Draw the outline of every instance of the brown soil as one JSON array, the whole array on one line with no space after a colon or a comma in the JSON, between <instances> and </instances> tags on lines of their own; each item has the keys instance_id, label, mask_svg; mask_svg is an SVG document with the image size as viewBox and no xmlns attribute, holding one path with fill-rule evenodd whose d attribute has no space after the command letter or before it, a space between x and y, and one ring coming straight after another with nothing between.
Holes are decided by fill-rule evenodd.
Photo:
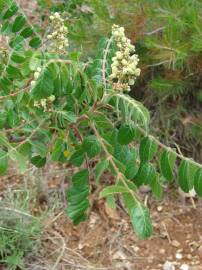
<instances>
[{"instance_id":1,"label":"brown soil","mask_svg":"<svg viewBox=\"0 0 202 270\"><path fill-rule=\"evenodd\" d=\"M167 261L173 262L178 270L182 264L186 264L190 266L190 270L198 270L202 269L202 258L199 249L202 243L202 210L200 201L197 206L195 210L188 201L186 206L169 194L162 203L156 203L150 197L151 205L151 212L154 229L154 235L149 239L144 241L138 240L132 229L126 213L120 209L116 212L108 209L101 204L99 209L93 209L90 216L89 220L77 227L73 227L64 214L61 214L53 223L45 233L57 236L59 241L58 246L61 246L61 238L66 249L61 259L61 264L57 269L63 269L62 265L71 268L63 268L65 269L131 269L140 270L147 269L154 270L163 269L163 264ZM57 247L46 242L43 248L53 251ZM75 260L69 259L74 255L78 258Z\"/></svg>"},{"instance_id":2,"label":"brown soil","mask_svg":"<svg viewBox=\"0 0 202 270\"><path fill-rule=\"evenodd\" d=\"M181 199L174 186L166 191L163 201L160 202L153 199L150 193L142 193L142 200L147 202L151 212L154 230L153 236L149 239L143 241L138 239L134 233L129 219L125 210L121 203L117 210L113 210L108 207L102 199L95 202L88 220L76 227L69 221L64 211L64 207L56 209L53 215L46 219L44 226L44 231L42 239L42 246L40 252L37 256L28 254L27 259L27 269L31 270L42 269L50 270L54 266L54 270L72 269L76 270L84 269L88 270L95 269L145 270L162 270L165 262L168 261L173 262L178 270L182 264L186 264L190 266L189 270L202 270L202 237L202 202L195 198L196 210L188 198L184 204ZM46 172L47 176L50 201L54 201L54 196L60 196L61 200L60 206L64 198L61 194L61 180L64 175L65 169L51 168ZM13 175L13 170L9 174L14 176L0 178L0 194L3 198L9 189L16 189L20 184L21 188L25 182L23 176ZM38 215L43 209L42 205L38 205L39 212L34 208L30 210L34 213ZM49 174L50 170L54 174Z\"/></svg>"}]
</instances>

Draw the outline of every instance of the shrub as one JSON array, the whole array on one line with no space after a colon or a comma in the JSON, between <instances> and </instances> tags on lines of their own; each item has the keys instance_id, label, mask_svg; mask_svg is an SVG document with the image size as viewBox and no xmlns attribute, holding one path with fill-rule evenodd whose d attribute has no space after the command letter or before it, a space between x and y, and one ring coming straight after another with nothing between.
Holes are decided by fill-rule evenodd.
<instances>
[{"instance_id":1,"label":"shrub","mask_svg":"<svg viewBox=\"0 0 202 270\"><path fill-rule=\"evenodd\" d=\"M150 236L152 232L152 228L148 209L141 202L138 195L138 188L142 185L150 185L155 198L161 198L163 191L162 182L173 182L175 166L179 163L178 182L183 192L188 192L194 188L201 197L202 183L202 166L173 149L164 145L155 137L149 134L149 112L141 103L132 98L126 93L132 80L138 76L137 65L137 56L130 55L134 52L134 47L126 37L123 28L115 27L121 33L121 43L114 38L115 33L108 39L103 38L100 42L97 54L91 62L81 62L80 57L80 52L68 51L67 26L58 12L52 14L49 20L58 22L47 30L49 36L42 39L39 32L32 26L16 3L11 2L8 7L8 0L1 9L2 32L10 38L11 51L3 68L0 82L1 88L0 100L1 104L0 121L1 125L0 140L1 144L0 157L0 174L6 173L8 164L14 162L18 164L21 172L25 172L29 162L39 168L46 164L47 159L79 168L73 176L67 194L68 205L67 213L75 225L85 220L91 203L90 196L93 184L99 186L102 174L106 171L114 176L114 182L111 186L104 180L104 186L99 195L100 198L107 198L112 207L116 202L117 196L122 196L124 204L131 219L132 224L137 235L143 239ZM90 161L95 161L96 167L90 166ZM125 50L129 46L129 53Z\"/></svg>"}]
</instances>

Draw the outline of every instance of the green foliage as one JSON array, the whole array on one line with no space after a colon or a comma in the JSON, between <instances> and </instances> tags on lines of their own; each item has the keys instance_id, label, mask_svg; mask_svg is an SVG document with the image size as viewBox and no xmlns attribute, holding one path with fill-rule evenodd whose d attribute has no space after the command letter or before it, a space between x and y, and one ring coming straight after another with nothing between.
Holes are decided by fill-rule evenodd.
<instances>
[{"instance_id":1,"label":"green foliage","mask_svg":"<svg viewBox=\"0 0 202 270\"><path fill-rule=\"evenodd\" d=\"M41 227L43 217L33 217L29 211L31 204L35 198L36 194L32 190L32 194L29 190L24 191L18 190L12 192L7 192L7 197L2 199L0 205L0 212L1 216L0 227L0 264L4 267L9 270L25 269L25 264L24 257L32 251L33 251L33 246L35 246L35 252L39 247L42 228Z\"/></svg>"},{"instance_id":2,"label":"green foliage","mask_svg":"<svg viewBox=\"0 0 202 270\"><path fill-rule=\"evenodd\" d=\"M152 160L158 149L158 147L156 143L148 137L146 137L142 139L140 143L140 147L139 151L140 157L141 162L144 163L149 161Z\"/></svg>"},{"instance_id":3,"label":"green foliage","mask_svg":"<svg viewBox=\"0 0 202 270\"><path fill-rule=\"evenodd\" d=\"M176 154L168 150L163 150L160 156L160 169L162 174L165 178L166 180L171 181L172 181L173 177L173 173L176 160Z\"/></svg>"},{"instance_id":4,"label":"green foliage","mask_svg":"<svg viewBox=\"0 0 202 270\"><path fill-rule=\"evenodd\" d=\"M194 177L196 173L197 167L191 163L187 160L183 160L180 165L179 169L179 173L178 178L179 184L182 190L187 193L193 188L194 184Z\"/></svg>"},{"instance_id":5,"label":"green foliage","mask_svg":"<svg viewBox=\"0 0 202 270\"><path fill-rule=\"evenodd\" d=\"M141 205L137 205L139 206L134 207L131 212L131 216L132 222L134 229L137 234L141 239L145 239L149 237L152 233L152 229L151 222L148 209Z\"/></svg>"},{"instance_id":6,"label":"green foliage","mask_svg":"<svg viewBox=\"0 0 202 270\"><path fill-rule=\"evenodd\" d=\"M119 130L118 135L118 142L123 145L127 145L128 144L132 141L133 141L133 140L135 136L135 130L132 126L128 125L122 125Z\"/></svg>"},{"instance_id":7,"label":"green foliage","mask_svg":"<svg viewBox=\"0 0 202 270\"><path fill-rule=\"evenodd\" d=\"M194 188L198 196L202 197L202 169L198 169L195 175L194 180Z\"/></svg>"},{"instance_id":8,"label":"green foliage","mask_svg":"<svg viewBox=\"0 0 202 270\"><path fill-rule=\"evenodd\" d=\"M7 170L8 165L7 158L7 153L3 150L0 149L0 175L5 174Z\"/></svg>"},{"instance_id":9,"label":"green foliage","mask_svg":"<svg viewBox=\"0 0 202 270\"><path fill-rule=\"evenodd\" d=\"M46 159L78 168L77 172L72 176L70 185L67 191L68 206L66 210L67 214L74 224L78 224L86 219L91 205L90 196L95 184L99 186L102 182L103 188L99 196L106 199L114 207L117 197L122 197L135 231L140 238L144 239L152 234L152 228L148 209L144 207L138 197L137 190L141 185L149 185L155 198L160 199L163 193L161 181L162 175L168 182L174 178L174 171L177 157L181 161L178 180L179 184L183 191L188 192L195 186L197 193L201 195L201 165L183 156L172 149L164 145L157 139L150 135L150 114L143 104L125 93L116 91L112 87L109 81L109 76L111 72L111 60L117 50L111 38L100 40L97 56L87 62L82 60L81 52L75 52L72 44L69 54L60 55L56 52L50 51L48 45L44 51L44 41L40 36L41 31L30 25L19 8L10 7L5 4L1 13L2 31L10 40L11 51L6 63L3 63L3 71L0 81L1 88L0 93L1 108L0 113L0 174L5 174L9 164L17 163L21 172L25 172L30 162L39 169L46 165ZM112 175L112 182L109 187L106 180L102 176L105 172ZM65 10L65 5L59 5L51 10ZM104 13L100 12L99 16L106 16L109 10L105 9ZM67 7L75 10L75 2L70 1L73 5ZM94 1L94 8L98 6L100 1ZM12 17L12 23L8 19Z\"/></svg>"},{"instance_id":10,"label":"green foliage","mask_svg":"<svg viewBox=\"0 0 202 270\"><path fill-rule=\"evenodd\" d=\"M86 215L86 210L89 208L90 204L88 198L89 192L90 192L89 188L88 179L88 170L84 169L86 170L82 170L75 174L72 178L72 185L67 192L67 197L69 204L67 211L68 216L72 219L75 225L80 223L80 222L85 220L87 216Z\"/></svg>"},{"instance_id":11,"label":"green foliage","mask_svg":"<svg viewBox=\"0 0 202 270\"><path fill-rule=\"evenodd\" d=\"M97 136L92 135L87 137L86 137L83 142L83 148L84 150L87 154L90 159L93 158L101 152L101 146L96 137Z\"/></svg>"}]
</instances>

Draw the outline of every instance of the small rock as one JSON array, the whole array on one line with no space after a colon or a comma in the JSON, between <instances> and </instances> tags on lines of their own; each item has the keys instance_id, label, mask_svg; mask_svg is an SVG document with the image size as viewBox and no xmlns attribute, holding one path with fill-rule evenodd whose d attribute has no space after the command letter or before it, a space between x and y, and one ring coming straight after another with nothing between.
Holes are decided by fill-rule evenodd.
<instances>
[{"instance_id":1,"label":"small rock","mask_svg":"<svg viewBox=\"0 0 202 270\"><path fill-rule=\"evenodd\" d=\"M188 254L187 257L190 261L192 259L192 255L190 254Z\"/></svg>"},{"instance_id":2,"label":"small rock","mask_svg":"<svg viewBox=\"0 0 202 270\"><path fill-rule=\"evenodd\" d=\"M162 212L163 208L162 206L158 206L157 209L158 212Z\"/></svg>"},{"instance_id":3,"label":"small rock","mask_svg":"<svg viewBox=\"0 0 202 270\"><path fill-rule=\"evenodd\" d=\"M199 257L202 259L202 245L198 248L197 252Z\"/></svg>"},{"instance_id":4,"label":"small rock","mask_svg":"<svg viewBox=\"0 0 202 270\"><path fill-rule=\"evenodd\" d=\"M189 270L190 269L189 265L185 264L182 264L180 268L180 270Z\"/></svg>"},{"instance_id":5,"label":"small rock","mask_svg":"<svg viewBox=\"0 0 202 270\"><path fill-rule=\"evenodd\" d=\"M163 270L175 270L175 267L173 263L168 261L167 260L163 266Z\"/></svg>"},{"instance_id":6,"label":"small rock","mask_svg":"<svg viewBox=\"0 0 202 270\"><path fill-rule=\"evenodd\" d=\"M176 259L181 260L183 257L184 256L180 253L176 253L176 257L175 255Z\"/></svg>"},{"instance_id":7,"label":"small rock","mask_svg":"<svg viewBox=\"0 0 202 270\"><path fill-rule=\"evenodd\" d=\"M174 240L171 242L172 246L177 248L180 247L180 243L176 240Z\"/></svg>"},{"instance_id":8,"label":"small rock","mask_svg":"<svg viewBox=\"0 0 202 270\"><path fill-rule=\"evenodd\" d=\"M132 270L130 262L118 262L117 264L116 262L116 267L117 269Z\"/></svg>"},{"instance_id":9,"label":"small rock","mask_svg":"<svg viewBox=\"0 0 202 270\"><path fill-rule=\"evenodd\" d=\"M189 239L191 238L191 234L187 234L186 238Z\"/></svg>"},{"instance_id":10,"label":"small rock","mask_svg":"<svg viewBox=\"0 0 202 270\"><path fill-rule=\"evenodd\" d=\"M118 251L114 254L113 253L113 257L111 257L115 260L126 260L126 255L120 250Z\"/></svg>"},{"instance_id":11,"label":"small rock","mask_svg":"<svg viewBox=\"0 0 202 270\"><path fill-rule=\"evenodd\" d=\"M135 253L136 252L137 252L141 249L137 246L133 245L134 246L131 246Z\"/></svg>"},{"instance_id":12,"label":"small rock","mask_svg":"<svg viewBox=\"0 0 202 270\"><path fill-rule=\"evenodd\" d=\"M163 253L164 255L166 251L165 250L165 249L161 249L160 248L159 253L163 255Z\"/></svg>"}]
</instances>

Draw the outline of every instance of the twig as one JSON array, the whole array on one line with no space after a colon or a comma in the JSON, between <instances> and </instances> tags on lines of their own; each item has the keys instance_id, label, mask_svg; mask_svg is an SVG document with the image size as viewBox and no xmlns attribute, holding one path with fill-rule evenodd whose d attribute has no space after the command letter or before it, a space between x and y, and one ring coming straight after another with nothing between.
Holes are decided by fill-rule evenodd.
<instances>
[{"instance_id":1,"label":"twig","mask_svg":"<svg viewBox=\"0 0 202 270\"><path fill-rule=\"evenodd\" d=\"M164 228L166 233L166 235L168 239L169 243L171 243L172 242L169 234L166 226L164 222L162 222Z\"/></svg>"},{"instance_id":2,"label":"twig","mask_svg":"<svg viewBox=\"0 0 202 270\"><path fill-rule=\"evenodd\" d=\"M61 252L58 257L53 267L52 266L52 270L56 270L58 266L58 265L62 259L62 258L64 255L66 246L65 242L63 238L59 233L55 232L55 233L58 237L59 238L60 238L62 243Z\"/></svg>"},{"instance_id":3,"label":"twig","mask_svg":"<svg viewBox=\"0 0 202 270\"><path fill-rule=\"evenodd\" d=\"M197 162L189 158L188 158L181 154L176 152L175 150L165 145L158 140L158 139L151 135L149 135L149 138L155 142L159 147L168 151L176 155L179 159L183 160L187 160L194 165L198 167L202 168L202 164L200 164ZM138 126L138 130L145 135L146 135L146 131L143 128L139 127Z\"/></svg>"},{"instance_id":4,"label":"twig","mask_svg":"<svg viewBox=\"0 0 202 270\"><path fill-rule=\"evenodd\" d=\"M94 124L92 122L91 124L91 128L92 128L94 133L99 141L107 157L107 158L111 164L117 175L118 179L120 179L122 183L125 187L127 189L128 193L130 193L136 204L140 205L140 203L139 201L132 190L129 188L125 180L125 176L120 172L115 163L112 156L111 155L108 151L104 143L102 138L96 128Z\"/></svg>"},{"instance_id":5,"label":"twig","mask_svg":"<svg viewBox=\"0 0 202 270\"><path fill-rule=\"evenodd\" d=\"M46 224L45 229L46 229L52 224L60 217L61 217L64 212L63 211L61 212L56 216L49 222Z\"/></svg>"},{"instance_id":6,"label":"twig","mask_svg":"<svg viewBox=\"0 0 202 270\"><path fill-rule=\"evenodd\" d=\"M106 65L107 61L106 61L109 50L110 47L112 42L113 38L111 37L108 42L106 47L104 51L104 56L102 62L102 77L105 90L107 85L106 82Z\"/></svg>"},{"instance_id":7,"label":"twig","mask_svg":"<svg viewBox=\"0 0 202 270\"><path fill-rule=\"evenodd\" d=\"M29 214L13 208L5 207L0 207L0 210L2 210L16 213L20 215L22 215L30 218L37 219L35 216Z\"/></svg>"},{"instance_id":8,"label":"twig","mask_svg":"<svg viewBox=\"0 0 202 270\"><path fill-rule=\"evenodd\" d=\"M165 25L164 27L160 27L150 32L147 32L143 34L149 36L155 34L159 32L161 32L165 29Z\"/></svg>"},{"instance_id":9,"label":"twig","mask_svg":"<svg viewBox=\"0 0 202 270\"><path fill-rule=\"evenodd\" d=\"M154 67L158 66L168 63L172 62L169 60L164 60L164 61L157 63L149 65L146 66L149 67Z\"/></svg>"}]
</instances>

